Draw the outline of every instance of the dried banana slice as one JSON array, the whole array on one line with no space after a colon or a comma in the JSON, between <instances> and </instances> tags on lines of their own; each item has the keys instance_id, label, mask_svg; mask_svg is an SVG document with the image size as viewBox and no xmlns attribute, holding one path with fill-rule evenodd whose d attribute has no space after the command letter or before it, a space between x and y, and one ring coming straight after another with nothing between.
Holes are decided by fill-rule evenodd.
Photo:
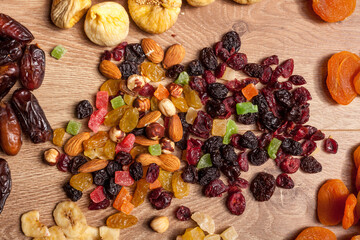
<instances>
[{"instance_id":1,"label":"dried banana slice","mask_svg":"<svg viewBox=\"0 0 360 240\"><path fill-rule=\"evenodd\" d=\"M35 238L32 240L67 240L61 228L57 226L53 226L49 228L50 236L47 237Z\"/></svg>"},{"instance_id":2,"label":"dried banana slice","mask_svg":"<svg viewBox=\"0 0 360 240\"><path fill-rule=\"evenodd\" d=\"M171 28L176 21L180 12L180 9L182 4L182 0L128 0L128 5L130 14L135 23L143 30L149 33L155 33L157 34L162 33Z\"/></svg>"},{"instance_id":3,"label":"dried banana slice","mask_svg":"<svg viewBox=\"0 0 360 240\"><path fill-rule=\"evenodd\" d=\"M27 236L37 238L50 236L50 233L48 227L43 224L39 221L40 215L38 211L29 211L31 212L24 213L21 218L21 225L23 233Z\"/></svg>"},{"instance_id":4,"label":"dried banana slice","mask_svg":"<svg viewBox=\"0 0 360 240\"><path fill-rule=\"evenodd\" d=\"M127 37L129 29L129 17L126 11L123 6L118 3L112 2L102 2L91 7L88 12L86 18L84 26L85 33L92 42L101 46L112 46L116 45L120 43Z\"/></svg>"},{"instance_id":5,"label":"dried banana slice","mask_svg":"<svg viewBox=\"0 0 360 240\"><path fill-rule=\"evenodd\" d=\"M200 7L208 5L214 2L216 0L187 0L188 3L192 6L196 7Z\"/></svg>"},{"instance_id":6,"label":"dried banana slice","mask_svg":"<svg viewBox=\"0 0 360 240\"><path fill-rule=\"evenodd\" d=\"M251 4L256 3L262 1L260 0L233 0L233 1L238 3L241 4Z\"/></svg>"},{"instance_id":7,"label":"dried banana slice","mask_svg":"<svg viewBox=\"0 0 360 240\"><path fill-rule=\"evenodd\" d=\"M75 238L79 237L84 233L87 228L87 224L86 219L81 210L74 202L69 201L65 201L58 204L53 212L54 219L57 225L62 228L63 231L66 236L70 238Z\"/></svg>"},{"instance_id":8,"label":"dried banana slice","mask_svg":"<svg viewBox=\"0 0 360 240\"><path fill-rule=\"evenodd\" d=\"M51 11L51 18L53 22L57 27L62 28L70 28L74 26L83 16L86 12L91 6L91 0L53 0Z\"/></svg>"},{"instance_id":9,"label":"dried banana slice","mask_svg":"<svg viewBox=\"0 0 360 240\"><path fill-rule=\"evenodd\" d=\"M99 233L99 229L96 227L94 227L88 226L84 233L83 233L79 239L80 240L101 240ZM113 240L117 240L119 239L115 239Z\"/></svg>"},{"instance_id":10,"label":"dried banana slice","mask_svg":"<svg viewBox=\"0 0 360 240\"><path fill-rule=\"evenodd\" d=\"M110 228L106 226L103 226L99 228L101 240L115 240L119 239L120 233L120 229Z\"/></svg>"}]
</instances>

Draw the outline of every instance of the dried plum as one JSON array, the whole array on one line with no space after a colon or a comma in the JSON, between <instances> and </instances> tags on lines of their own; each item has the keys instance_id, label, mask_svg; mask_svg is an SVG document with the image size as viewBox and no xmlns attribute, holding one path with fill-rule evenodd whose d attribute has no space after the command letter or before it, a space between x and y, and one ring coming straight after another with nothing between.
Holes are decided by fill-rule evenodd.
<instances>
[{"instance_id":1,"label":"dried plum","mask_svg":"<svg viewBox=\"0 0 360 240\"><path fill-rule=\"evenodd\" d=\"M205 48L200 51L200 60L203 65L206 69L213 70L215 70L218 64L217 58L212 48L208 47L209 48Z\"/></svg>"},{"instance_id":2,"label":"dried plum","mask_svg":"<svg viewBox=\"0 0 360 240\"><path fill-rule=\"evenodd\" d=\"M203 168L198 171L198 180L199 184L203 186L208 184L212 181L219 178L220 176L220 171L217 169L219 168L211 167L206 167L208 168Z\"/></svg>"},{"instance_id":3,"label":"dried plum","mask_svg":"<svg viewBox=\"0 0 360 240\"><path fill-rule=\"evenodd\" d=\"M194 60L190 62L187 67L187 73L191 76L198 76L203 74L205 69L204 68L204 67L199 60Z\"/></svg>"},{"instance_id":4,"label":"dried plum","mask_svg":"<svg viewBox=\"0 0 360 240\"><path fill-rule=\"evenodd\" d=\"M229 91L227 87L223 84L219 83L211 83L213 84L209 84L207 88L208 93L210 96L211 97L215 99L223 99L227 96Z\"/></svg>"},{"instance_id":5,"label":"dried plum","mask_svg":"<svg viewBox=\"0 0 360 240\"><path fill-rule=\"evenodd\" d=\"M74 188L69 184L71 183L66 183L63 187L64 190L67 196L71 201L75 202L81 199L82 195L82 192Z\"/></svg>"},{"instance_id":6,"label":"dried plum","mask_svg":"<svg viewBox=\"0 0 360 240\"><path fill-rule=\"evenodd\" d=\"M248 153L248 161L252 164L256 166L259 166L265 163L269 158L267 151L261 148L256 148L252 150Z\"/></svg>"},{"instance_id":7,"label":"dried plum","mask_svg":"<svg viewBox=\"0 0 360 240\"><path fill-rule=\"evenodd\" d=\"M91 104L88 100L84 100L80 102L79 102L76 107L76 115L78 119L82 119L90 117L93 112L93 108Z\"/></svg>"},{"instance_id":8,"label":"dried plum","mask_svg":"<svg viewBox=\"0 0 360 240\"><path fill-rule=\"evenodd\" d=\"M230 53L237 52L240 50L241 44L240 37L238 33L234 31L229 31L231 32L227 32L222 38L222 47L229 51Z\"/></svg>"},{"instance_id":9,"label":"dried plum","mask_svg":"<svg viewBox=\"0 0 360 240\"><path fill-rule=\"evenodd\" d=\"M244 148L254 149L257 148L258 144L258 140L254 133L251 131L247 131L240 137L239 142L240 146Z\"/></svg>"},{"instance_id":10,"label":"dried plum","mask_svg":"<svg viewBox=\"0 0 360 240\"><path fill-rule=\"evenodd\" d=\"M263 172L261 172L257 174L257 175L252 181L250 186L250 190L257 201L268 201L272 196L275 190L275 179L273 175Z\"/></svg>"},{"instance_id":11,"label":"dried plum","mask_svg":"<svg viewBox=\"0 0 360 240\"><path fill-rule=\"evenodd\" d=\"M322 167L321 163L316 160L313 156L306 156L308 157L303 157L301 160L300 166L301 170L307 173L317 173L322 171Z\"/></svg>"},{"instance_id":12,"label":"dried plum","mask_svg":"<svg viewBox=\"0 0 360 240\"><path fill-rule=\"evenodd\" d=\"M125 48L125 59L126 61L135 62L136 64L140 64L145 61L146 56L142 49L141 44L137 43L133 44L127 44L127 46Z\"/></svg>"}]
</instances>

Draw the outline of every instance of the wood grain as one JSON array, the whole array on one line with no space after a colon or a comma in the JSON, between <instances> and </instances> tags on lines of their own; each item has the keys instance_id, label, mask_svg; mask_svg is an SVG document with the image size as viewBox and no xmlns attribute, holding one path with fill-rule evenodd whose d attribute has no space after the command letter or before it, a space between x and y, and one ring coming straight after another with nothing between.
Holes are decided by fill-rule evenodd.
<instances>
[{"instance_id":1,"label":"wood grain","mask_svg":"<svg viewBox=\"0 0 360 240\"><path fill-rule=\"evenodd\" d=\"M225 198L211 199L201 196L201 189L197 186L191 186L191 195L182 200L174 199L170 208L159 211L153 210L147 201L133 212L141 222L137 226L121 231L121 239L173 239L195 223L175 221L173 212L180 205L186 205L193 211L203 211L209 213L215 220L218 233L233 224L240 235L239 239L293 239L306 226L321 226L316 217L316 194L321 183L330 178L341 178L352 191L354 168L351 155L354 149L360 142L359 114L358 112L360 101L358 97L348 106L339 106L332 101L324 85L327 59L335 52L346 50L359 54L360 30L360 15L358 7L352 16L343 22L330 24L322 22L312 11L310 0L266 0L250 6L241 6L229 0L218 0L214 3L204 8L193 8L185 3L176 25L165 33L160 35L152 35L141 32L132 21L127 42L136 42L145 37L150 37L157 41L165 48L175 43L182 43L187 51L185 63L197 57L198 50L220 40L223 33L234 28L242 35L242 52L246 53L250 62L257 62L265 57L276 54L283 60L292 57L295 61L295 74L303 75L308 82L308 86L313 98L311 102L311 119L309 123L323 130L327 136L331 135L339 142L340 148L337 155L326 154L320 151L316 156L323 165L323 171L315 175L305 174L300 171L292 175L297 187L292 190L277 189L272 199L264 204L254 201L248 191L244 191L247 202L247 209L242 216L231 216L224 205ZM82 99L93 100L94 95L104 79L98 74L97 67L100 54L104 49L93 44L87 40L82 28L83 20L70 30L60 30L50 22L50 0L0 0L0 12L8 14L27 26L36 38L35 40L48 54L54 46L61 44L69 50L59 62L47 55L46 76L42 87L34 92L45 111L53 128L64 127L69 119L74 119L74 105ZM26 138L20 153L14 157L0 155L8 160L12 171L13 181L13 189L6 206L0 217L0 240L26 239L20 230L20 215L26 211L37 209L41 211L41 220L49 226L54 224L51 213L57 202L67 199L60 186L71 178L69 174L60 172L55 168L48 166L41 161L42 152L51 146L50 143L34 145ZM101 226L110 214L117 211L111 209L93 212L87 211L88 193L78 203L84 211L90 225ZM162 235L152 232L148 226L150 220L157 215L170 215L170 229ZM249 172L241 174L244 178L251 180L255 173L263 170L277 175L279 171L271 160L262 167L251 167ZM353 227L346 231L339 226L328 228L336 233L339 240L345 240L359 231L359 226ZM126 5L124 0L119 3Z\"/></svg>"}]
</instances>

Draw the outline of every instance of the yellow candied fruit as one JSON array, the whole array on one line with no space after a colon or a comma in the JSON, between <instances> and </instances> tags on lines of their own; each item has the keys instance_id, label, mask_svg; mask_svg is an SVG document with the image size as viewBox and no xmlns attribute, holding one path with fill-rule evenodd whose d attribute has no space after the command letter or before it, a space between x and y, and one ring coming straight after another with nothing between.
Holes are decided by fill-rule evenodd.
<instances>
[{"instance_id":1,"label":"yellow candied fruit","mask_svg":"<svg viewBox=\"0 0 360 240\"><path fill-rule=\"evenodd\" d=\"M223 137L225 135L226 131L227 119L214 119L213 122L212 131L212 135L215 136L219 136Z\"/></svg>"},{"instance_id":2,"label":"yellow candied fruit","mask_svg":"<svg viewBox=\"0 0 360 240\"><path fill-rule=\"evenodd\" d=\"M53 140L52 140L54 145L61 147L63 146L64 142L65 129L63 128L57 128L59 129L55 129L53 133Z\"/></svg>"},{"instance_id":3,"label":"yellow candied fruit","mask_svg":"<svg viewBox=\"0 0 360 240\"><path fill-rule=\"evenodd\" d=\"M179 199L181 199L189 195L190 187L188 183L184 182L182 178L181 177L182 172L180 171L178 171L174 173L172 177L172 188L174 192L174 196Z\"/></svg>"},{"instance_id":4,"label":"yellow candied fruit","mask_svg":"<svg viewBox=\"0 0 360 240\"><path fill-rule=\"evenodd\" d=\"M187 123L192 125L195 120L197 116L197 112L194 108L190 107L187 112L185 119Z\"/></svg>"},{"instance_id":5,"label":"yellow candied fruit","mask_svg":"<svg viewBox=\"0 0 360 240\"><path fill-rule=\"evenodd\" d=\"M198 227L194 228L190 228L186 229L185 233L182 235L182 239L185 240L203 240L205 237L205 235L203 231Z\"/></svg>"},{"instance_id":6,"label":"yellow candied fruit","mask_svg":"<svg viewBox=\"0 0 360 240\"><path fill-rule=\"evenodd\" d=\"M238 237L238 235L234 227L232 226L227 229L221 234L221 238L224 240L236 240Z\"/></svg>"}]
</instances>

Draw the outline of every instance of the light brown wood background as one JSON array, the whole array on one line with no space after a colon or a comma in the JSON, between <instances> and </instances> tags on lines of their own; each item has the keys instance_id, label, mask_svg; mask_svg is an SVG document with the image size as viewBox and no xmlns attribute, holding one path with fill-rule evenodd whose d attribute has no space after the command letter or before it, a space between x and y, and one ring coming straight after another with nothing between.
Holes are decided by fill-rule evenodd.
<instances>
[{"instance_id":1,"label":"light brown wood background","mask_svg":"<svg viewBox=\"0 0 360 240\"><path fill-rule=\"evenodd\" d=\"M315 15L308 0L266 0L250 6L239 5L229 0L216 0L214 4L201 8L193 8L185 3L175 26L162 35L150 35L140 31L132 21L127 42L138 42L145 37L152 37L164 48L175 43L182 43L187 51L185 62L194 59L201 48L211 45L220 39L223 33L234 28L243 33L241 52L246 53L250 62L257 62L266 57L277 53L282 61L290 57L295 60L295 74L303 75L308 82L307 86L312 94L310 123L336 139L340 145L338 154L332 155L320 151L315 157L323 164L323 172L313 175L299 171L292 176L296 184L293 190L284 190L277 188L270 201L263 203L255 202L248 190L244 192L247 202L247 208L243 216L232 216L224 206L225 198L215 198L211 199L201 196L201 188L191 185L191 195L182 200L174 199L170 207L159 212L151 208L148 201L132 212L139 218L139 225L121 231L121 239L173 239L184 232L185 228L193 226L193 222L179 222L173 216L174 210L180 205L186 205L193 211L204 211L214 218L218 233L233 224L241 239L259 240L264 239L293 239L304 227L321 225L316 218L316 194L319 187L326 179L341 178L352 191L354 168L351 157L355 147L360 144L359 97L347 106L339 106L331 100L324 84L326 73L326 63L330 55L342 50L346 50L359 54L360 34L360 19L359 6L349 19L340 23L325 23ZM50 0L0 0L0 11L13 17L28 27L36 38L34 42L39 44L47 54L46 76L43 85L34 92L45 112L53 128L65 127L68 120L75 119L74 106L81 100L86 99L93 100L96 92L104 80L96 70L100 54L105 48L98 47L87 40L83 30L83 20L70 30L62 30L54 26L50 20ZM57 202L67 199L61 187L69 179L70 175L59 171L54 167L48 166L41 161L42 152L53 145L49 143L35 145L25 138L23 146L19 154L13 158L0 153L0 157L6 158L10 164L13 180L13 188L4 210L0 217L0 240L26 239L20 229L20 214L37 208L41 214L41 221L50 226L54 224L51 213ZM117 211L113 209L94 211L87 211L88 191L79 202L91 226L102 226L109 215ZM149 221L156 215L165 215L170 217L170 229L163 235L152 232L148 226ZM280 172L270 159L264 166L258 167L251 166L250 171L241 175L249 181L258 171L265 170L276 175ZM336 233L339 239L344 240L359 232L358 225L346 231L340 226L329 228ZM49 56L51 49L60 43L69 50L59 62ZM119 1L125 5L125 1Z\"/></svg>"}]
</instances>

